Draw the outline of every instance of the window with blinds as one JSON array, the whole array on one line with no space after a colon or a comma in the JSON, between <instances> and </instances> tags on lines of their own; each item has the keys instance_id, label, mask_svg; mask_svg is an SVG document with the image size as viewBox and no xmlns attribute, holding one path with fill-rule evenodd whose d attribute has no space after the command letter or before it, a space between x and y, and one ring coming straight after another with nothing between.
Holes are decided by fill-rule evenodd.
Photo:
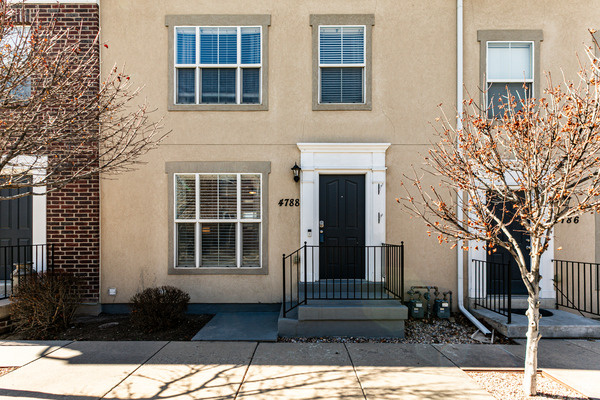
<instances>
[{"instance_id":1,"label":"window with blinds","mask_svg":"<svg viewBox=\"0 0 600 400\"><path fill-rule=\"evenodd\" d=\"M205 268L216 267L221 268L260 267L262 217L261 198L261 174L175 174L175 265L179 268Z\"/></svg>"},{"instance_id":2,"label":"window with blinds","mask_svg":"<svg viewBox=\"0 0 600 400\"><path fill-rule=\"evenodd\" d=\"M500 106L507 103L510 96L515 96L516 106L514 111L519 111L522 107L521 103L532 96L534 78L533 67L533 42L498 42L488 41L487 46L487 56L486 71L488 118L504 114L505 109Z\"/></svg>"},{"instance_id":3,"label":"window with blinds","mask_svg":"<svg viewBox=\"0 0 600 400\"><path fill-rule=\"evenodd\" d=\"M364 103L365 69L365 26L319 26L319 102L323 104L330 103Z\"/></svg>"},{"instance_id":4,"label":"window with blinds","mask_svg":"<svg viewBox=\"0 0 600 400\"><path fill-rule=\"evenodd\" d=\"M262 54L262 26L224 27L212 27L175 27L175 103L180 104L261 104Z\"/></svg>"}]
</instances>

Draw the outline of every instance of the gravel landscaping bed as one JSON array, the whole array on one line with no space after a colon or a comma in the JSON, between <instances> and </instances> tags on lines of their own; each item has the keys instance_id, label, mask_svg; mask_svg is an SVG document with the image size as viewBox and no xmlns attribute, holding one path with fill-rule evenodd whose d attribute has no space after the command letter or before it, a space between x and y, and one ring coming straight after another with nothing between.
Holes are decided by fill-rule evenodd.
<instances>
[{"instance_id":1,"label":"gravel landscaping bed","mask_svg":"<svg viewBox=\"0 0 600 400\"><path fill-rule=\"evenodd\" d=\"M2 376L18 368L19 367L0 367L0 376Z\"/></svg>"},{"instance_id":2,"label":"gravel landscaping bed","mask_svg":"<svg viewBox=\"0 0 600 400\"><path fill-rule=\"evenodd\" d=\"M392 343L447 344L477 344L482 342L471 337L478 329L465 317L461 314L457 314L452 319L415 319L409 318L405 323L405 338L383 338L349 337L310 337L280 338L277 340L281 342L304 343ZM512 341L500 335L495 335L494 340L494 344L511 344Z\"/></svg>"},{"instance_id":3,"label":"gravel landscaping bed","mask_svg":"<svg viewBox=\"0 0 600 400\"><path fill-rule=\"evenodd\" d=\"M475 380L497 399L505 400L542 399L561 399L570 400L587 399L589 398L556 381L542 374L538 374L537 383L537 388L538 392L537 396L525 396L522 390L522 372L510 372L488 371L483 372L465 371Z\"/></svg>"}]
</instances>

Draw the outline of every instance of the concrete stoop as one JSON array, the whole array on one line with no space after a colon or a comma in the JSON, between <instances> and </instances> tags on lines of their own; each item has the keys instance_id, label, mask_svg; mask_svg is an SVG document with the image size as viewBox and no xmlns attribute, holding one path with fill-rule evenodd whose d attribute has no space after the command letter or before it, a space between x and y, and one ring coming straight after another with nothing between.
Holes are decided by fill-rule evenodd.
<instances>
[{"instance_id":1,"label":"concrete stoop","mask_svg":"<svg viewBox=\"0 0 600 400\"><path fill-rule=\"evenodd\" d=\"M278 336L283 337L306 337L339 336L390 337L404 338L404 322L408 316L408 308L396 300L374 300L370 301L352 300L311 300L306 304L302 305L286 315L285 319L281 313L278 322Z\"/></svg>"},{"instance_id":2,"label":"concrete stoop","mask_svg":"<svg viewBox=\"0 0 600 400\"><path fill-rule=\"evenodd\" d=\"M540 332L543 338L600 338L600 322L583 316L562 310L547 309L554 315L540 318ZM498 332L509 338L525 338L528 324L526 316L512 313L512 323L507 325L507 318L501 315L486 309L479 308L470 310L477 318L481 319Z\"/></svg>"}]
</instances>

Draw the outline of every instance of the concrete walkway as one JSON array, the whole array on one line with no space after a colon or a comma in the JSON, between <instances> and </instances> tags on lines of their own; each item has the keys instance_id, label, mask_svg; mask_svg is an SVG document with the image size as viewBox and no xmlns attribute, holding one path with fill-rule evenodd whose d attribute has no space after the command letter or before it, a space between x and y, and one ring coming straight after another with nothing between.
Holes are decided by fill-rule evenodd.
<instances>
[{"instance_id":1,"label":"concrete walkway","mask_svg":"<svg viewBox=\"0 0 600 400\"><path fill-rule=\"evenodd\" d=\"M0 366L21 366L0 378L0 399L298 399L493 399L460 368L523 367L524 345L444 345L308 343L221 342L49 342L20 341L16 342L0 342ZM566 340L542 341L540 349L540 366L569 385L593 398L600 398L600 341Z\"/></svg>"}]
</instances>

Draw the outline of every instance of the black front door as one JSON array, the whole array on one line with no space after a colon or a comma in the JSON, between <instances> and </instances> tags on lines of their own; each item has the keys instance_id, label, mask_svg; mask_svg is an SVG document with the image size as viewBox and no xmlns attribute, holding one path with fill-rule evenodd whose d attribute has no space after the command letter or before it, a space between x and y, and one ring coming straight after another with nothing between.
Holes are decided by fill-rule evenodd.
<instances>
[{"instance_id":1,"label":"black front door","mask_svg":"<svg viewBox=\"0 0 600 400\"><path fill-rule=\"evenodd\" d=\"M320 175L319 180L319 223L320 260L319 267L320 279L363 279L365 275L364 262L364 250L361 246L365 246L365 175Z\"/></svg>"},{"instance_id":2,"label":"black front door","mask_svg":"<svg viewBox=\"0 0 600 400\"><path fill-rule=\"evenodd\" d=\"M505 249L501 247L497 247L495 252L487 252L487 261L489 262L509 265L511 277L511 293L514 295L520 295L527 294L526 287L522 280L519 267L510 253ZM508 227L525 257L527 269L530 270L530 255L529 248L530 240L529 236L517 222L513 222ZM504 285L500 281L507 279L494 269L490 270L488 266L487 277L488 275L488 292L491 294L502 294ZM497 216L507 223L512 217L512 212L513 208L509 206L503 207L503 202L499 200L488 200L488 207L493 207ZM502 233L501 239L506 240L506 236Z\"/></svg>"},{"instance_id":3,"label":"black front door","mask_svg":"<svg viewBox=\"0 0 600 400\"><path fill-rule=\"evenodd\" d=\"M32 196L27 196L10 200L0 200L0 246L6 246L29 245L32 243ZM0 248L0 280L8 279L13 268L13 264L16 260L19 251L26 252L27 248L15 249ZM0 190L0 196L5 197L12 196L30 191L30 187L20 189L4 189ZM25 258L29 258L27 254L21 253Z\"/></svg>"}]
</instances>

